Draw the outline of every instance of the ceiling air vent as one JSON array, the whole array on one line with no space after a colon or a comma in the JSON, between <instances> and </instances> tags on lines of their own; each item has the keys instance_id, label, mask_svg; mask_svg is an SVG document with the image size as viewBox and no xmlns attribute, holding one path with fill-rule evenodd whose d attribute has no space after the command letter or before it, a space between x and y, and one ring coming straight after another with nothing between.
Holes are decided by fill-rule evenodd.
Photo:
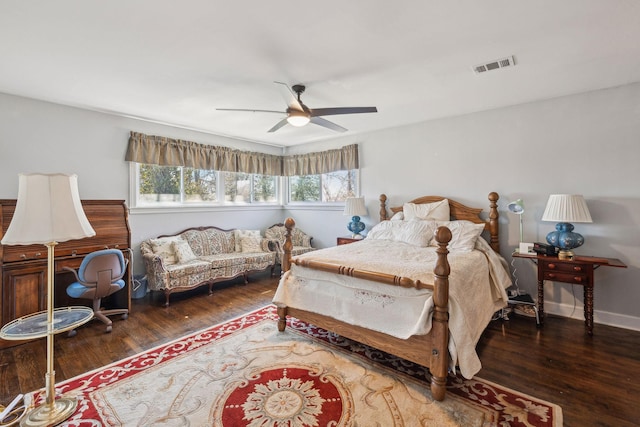
<instances>
[{"instance_id":1,"label":"ceiling air vent","mask_svg":"<svg viewBox=\"0 0 640 427\"><path fill-rule=\"evenodd\" d=\"M513 66L515 65L515 61L513 55L508 57L496 60L486 63L474 66L473 71L477 74L479 74L490 71Z\"/></svg>"}]
</instances>

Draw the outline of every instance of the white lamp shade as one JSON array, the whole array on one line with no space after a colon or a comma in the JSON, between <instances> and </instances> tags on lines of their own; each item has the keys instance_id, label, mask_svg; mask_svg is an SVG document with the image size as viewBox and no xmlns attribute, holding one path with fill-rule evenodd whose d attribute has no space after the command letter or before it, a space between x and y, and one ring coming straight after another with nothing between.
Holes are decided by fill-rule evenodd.
<instances>
[{"instance_id":1,"label":"white lamp shade","mask_svg":"<svg viewBox=\"0 0 640 427\"><path fill-rule=\"evenodd\" d=\"M62 242L94 236L96 234L84 213L78 192L77 175L73 174L20 174L18 197L12 220L1 242L5 245L16 245L47 244L53 242Z\"/></svg>"},{"instance_id":2,"label":"white lamp shade","mask_svg":"<svg viewBox=\"0 0 640 427\"><path fill-rule=\"evenodd\" d=\"M541 221L577 223L591 223L592 219L585 200L582 195L555 194L550 195Z\"/></svg>"},{"instance_id":3,"label":"white lamp shade","mask_svg":"<svg viewBox=\"0 0 640 427\"><path fill-rule=\"evenodd\" d=\"M347 198L345 202L345 206L344 215L349 216L362 216L367 215L367 210L365 204L364 197L350 197L352 198Z\"/></svg>"}]
</instances>

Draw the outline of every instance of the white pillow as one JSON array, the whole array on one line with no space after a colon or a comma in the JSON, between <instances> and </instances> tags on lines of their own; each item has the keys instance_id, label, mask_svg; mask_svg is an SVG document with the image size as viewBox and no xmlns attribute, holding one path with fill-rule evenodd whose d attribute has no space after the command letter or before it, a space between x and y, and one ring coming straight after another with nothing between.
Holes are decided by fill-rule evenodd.
<instances>
[{"instance_id":1,"label":"white pillow","mask_svg":"<svg viewBox=\"0 0 640 427\"><path fill-rule=\"evenodd\" d=\"M177 260L180 264L186 263L197 258L189 244L186 240L178 240L172 242L172 246Z\"/></svg>"},{"instance_id":2,"label":"white pillow","mask_svg":"<svg viewBox=\"0 0 640 427\"><path fill-rule=\"evenodd\" d=\"M457 221L438 221L436 224L436 229L440 226L445 226L449 228L452 234L452 238L447 247L450 251L455 250L461 252L469 252L473 250L477 239L481 234L485 227L485 224L478 224L465 220L459 220ZM430 245L437 246L437 242L434 238Z\"/></svg>"},{"instance_id":3,"label":"white pillow","mask_svg":"<svg viewBox=\"0 0 640 427\"><path fill-rule=\"evenodd\" d=\"M450 211L448 199L443 199L442 201L422 204L406 203L403 205L404 219L408 221L414 219L432 220L441 221L450 221Z\"/></svg>"},{"instance_id":4,"label":"white pillow","mask_svg":"<svg viewBox=\"0 0 640 427\"><path fill-rule=\"evenodd\" d=\"M382 240L380 239L404 242L415 246L424 247L429 246L429 242L433 237L436 225L436 221L427 221L416 220L412 221L383 221L372 228L367 235L367 239Z\"/></svg>"},{"instance_id":5,"label":"white pillow","mask_svg":"<svg viewBox=\"0 0 640 427\"><path fill-rule=\"evenodd\" d=\"M242 238L246 236L254 236L261 237L260 230L242 230L236 229L235 231L234 229L235 241L235 251L238 252L243 252L242 248L241 243Z\"/></svg>"},{"instance_id":6,"label":"white pillow","mask_svg":"<svg viewBox=\"0 0 640 427\"><path fill-rule=\"evenodd\" d=\"M262 252L262 248L261 243L262 239L260 235L256 236L252 234L251 235L243 236L240 241L241 245L241 252L246 253Z\"/></svg>"},{"instance_id":7,"label":"white pillow","mask_svg":"<svg viewBox=\"0 0 640 427\"><path fill-rule=\"evenodd\" d=\"M181 236L168 236L170 237L165 237L153 239L150 239L149 242L155 255L161 257L165 265L175 264L177 260L172 244L175 241L179 241L183 240Z\"/></svg>"},{"instance_id":8,"label":"white pillow","mask_svg":"<svg viewBox=\"0 0 640 427\"><path fill-rule=\"evenodd\" d=\"M404 220L404 213L401 211L396 213L389 219L392 221L399 221Z\"/></svg>"}]
</instances>

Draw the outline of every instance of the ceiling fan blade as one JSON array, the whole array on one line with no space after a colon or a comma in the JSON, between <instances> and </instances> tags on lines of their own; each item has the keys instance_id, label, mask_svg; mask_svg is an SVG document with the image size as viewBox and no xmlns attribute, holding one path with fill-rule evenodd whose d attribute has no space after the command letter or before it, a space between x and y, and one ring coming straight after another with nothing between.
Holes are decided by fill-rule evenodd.
<instances>
[{"instance_id":1,"label":"ceiling fan blade","mask_svg":"<svg viewBox=\"0 0 640 427\"><path fill-rule=\"evenodd\" d=\"M335 108L325 108L311 109L309 114L313 117L331 115L353 114L362 113L377 113L377 107L337 107Z\"/></svg>"},{"instance_id":2,"label":"ceiling fan blade","mask_svg":"<svg viewBox=\"0 0 640 427\"><path fill-rule=\"evenodd\" d=\"M252 112L260 112L273 113L286 114L286 112L284 111L267 110L255 109L244 109L224 108L216 108L216 110L221 111L231 111Z\"/></svg>"},{"instance_id":3,"label":"ceiling fan blade","mask_svg":"<svg viewBox=\"0 0 640 427\"><path fill-rule=\"evenodd\" d=\"M288 123L287 120L287 118L284 118L275 125L270 129L269 128L268 132L274 132L276 131Z\"/></svg>"},{"instance_id":4,"label":"ceiling fan blade","mask_svg":"<svg viewBox=\"0 0 640 427\"><path fill-rule=\"evenodd\" d=\"M288 106L301 111L305 111L304 110L301 104L298 100L296 95L293 91L287 84L282 82L275 81L273 82L279 85L281 94L283 95L284 99Z\"/></svg>"},{"instance_id":5,"label":"ceiling fan blade","mask_svg":"<svg viewBox=\"0 0 640 427\"><path fill-rule=\"evenodd\" d=\"M348 129L345 128L332 122L317 116L315 117L311 117L310 122L319 125L335 131L338 132L346 132Z\"/></svg>"}]
</instances>

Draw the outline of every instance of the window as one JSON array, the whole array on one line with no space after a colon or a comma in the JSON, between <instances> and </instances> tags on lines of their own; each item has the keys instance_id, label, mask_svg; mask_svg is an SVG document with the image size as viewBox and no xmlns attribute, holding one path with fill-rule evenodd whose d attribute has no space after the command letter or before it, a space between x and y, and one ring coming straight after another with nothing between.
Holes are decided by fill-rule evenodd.
<instances>
[{"instance_id":1,"label":"window","mask_svg":"<svg viewBox=\"0 0 640 427\"><path fill-rule=\"evenodd\" d=\"M184 167L182 168L184 188L184 203L192 203L213 202L217 201L217 189L218 173L214 171L189 168Z\"/></svg>"},{"instance_id":2,"label":"window","mask_svg":"<svg viewBox=\"0 0 640 427\"><path fill-rule=\"evenodd\" d=\"M292 202L340 202L345 200L349 197L355 197L358 191L357 184L357 169L346 171L339 171L316 175L307 175L293 176L289 178L289 200Z\"/></svg>"},{"instance_id":3,"label":"window","mask_svg":"<svg viewBox=\"0 0 640 427\"><path fill-rule=\"evenodd\" d=\"M225 192L225 202L240 203L265 202L270 203L274 203L278 200L277 193L277 176L240 173L232 173L224 172Z\"/></svg>"},{"instance_id":4,"label":"window","mask_svg":"<svg viewBox=\"0 0 640 427\"><path fill-rule=\"evenodd\" d=\"M190 206L207 205L262 203L276 203L278 199L278 176L239 173L222 172L184 167L164 166L144 164L136 164L136 207Z\"/></svg>"}]
</instances>

